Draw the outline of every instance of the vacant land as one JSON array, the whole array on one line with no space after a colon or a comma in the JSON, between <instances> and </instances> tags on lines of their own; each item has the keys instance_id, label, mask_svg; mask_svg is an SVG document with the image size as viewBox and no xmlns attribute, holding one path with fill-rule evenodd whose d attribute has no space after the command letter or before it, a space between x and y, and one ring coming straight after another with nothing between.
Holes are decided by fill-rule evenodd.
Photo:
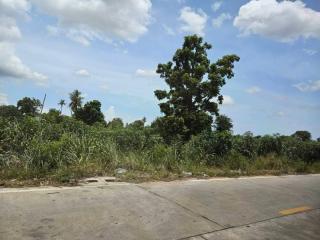
<instances>
[{"instance_id":1,"label":"vacant land","mask_svg":"<svg viewBox=\"0 0 320 240\"><path fill-rule=\"evenodd\" d=\"M320 139L314 140L309 131L299 130L289 136L277 134L260 136L254 136L250 131L240 135L233 135L233 119L220 113L219 108L225 99L220 90L234 75L234 66L241 58L234 54L223 56L215 61L209 60L207 52L213 47L197 35L184 36L182 47L176 50L170 62L159 64L156 72L167 85L167 89L159 89L154 91L155 96L159 101L161 116L156 117L151 124L147 126L145 117L141 119L125 124L121 118L115 118L107 122L102 111L102 103L98 100L93 100L83 103L84 97L78 89L69 94L70 116L63 115L63 107L67 104L64 99L56 100L61 110L51 109L46 113L42 112L45 102L35 98L25 97L17 101L16 105L0 105L0 184L6 186L32 184L76 184L80 178L101 175L115 175L124 180L143 181L147 180L172 179L194 176L199 177L303 173L320 173Z\"/></svg>"},{"instance_id":2,"label":"vacant land","mask_svg":"<svg viewBox=\"0 0 320 240\"><path fill-rule=\"evenodd\" d=\"M6 186L52 184L74 184L83 177L110 175L129 181L166 180L177 179L183 177L201 177L226 176L303 173L315 173L320 171L320 143L312 140L302 140L294 136L283 136L279 135L265 136L254 136L249 133L242 135L233 135L229 132L219 132L203 133L193 137L188 141L173 141L167 144L154 127L132 126L114 128L111 126L87 125L82 122L67 116L59 116L58 120L52 120L45 114L41 120L28 116L13 120L8 118L0 117L0 183ZM120 168L126 171L116 171Z\"/></svg>"}]
</instances>

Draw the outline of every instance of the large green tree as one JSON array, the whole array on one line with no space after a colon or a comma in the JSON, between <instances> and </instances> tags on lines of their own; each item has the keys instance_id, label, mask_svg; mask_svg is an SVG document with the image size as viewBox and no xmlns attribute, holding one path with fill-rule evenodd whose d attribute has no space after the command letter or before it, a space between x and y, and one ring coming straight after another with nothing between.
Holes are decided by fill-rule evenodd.
<instances>
[{"instance_id":1,"label":"large green tree","mask_svg":"<svg viewBox=\"0 0 320 240\"><path fill-rule=\"evenodd\" d=\"M91 125L97 122L99 122L103 123L104 121L104 116L102 112L101 111L101 104L98 100L95 100L88 102L82 107L77 109L74 113L75 118L81 120L87 124Z\"/></svg>"},{"instance_id":2,"label":"large green tree","mask_svg":"<svg viewBox=\"0 0 320 240\"><path fill-rule=\"evenodd\" d=\"M235 55L226 55L212 64L208 58L207 50L211 49L211 45L203 41L203 39L195 35L185 37L182 48L177 49L171 61L167 63L158 65L157 71L169 86L169 90L156 90L155 95L161 101L159 105L160 109L164 116L156 120L161 134L168 140L181 136L185 140L189 139L191 135L195 135L205 130L211 130L213 115L219 116L219 111L218 104L223 104L223 97L220 92L221 87L226 84L226 79L231 79L234 75L233 70L234 66L234 62L239 61L239 57Z\"/></svg>"},{"instance_id":3,"label":"large green tree","mask_svg":"<svg viewBox=\"0 0 320 240\"><path fill-rule=\"evenodd\" d=\"M78 90L74 90L73 92L69 94L70 98L70 101L69 106L73 114L79 109L82 107L82 103L83 97L81 96L81 92Z\"/></svg>"},{"instance_id":4,"label":"large green tree","mask_svg":"<svg viewBox=\"0 0 320 240\"><path fill-rule=\"evenodd\" d=\"M17 107L20 112L24 115L27 115L34 116L38 113L41 106L41 103L39 99L32 98L26 97L25 97L17 102Z\"/></svg>"}]
</instances>

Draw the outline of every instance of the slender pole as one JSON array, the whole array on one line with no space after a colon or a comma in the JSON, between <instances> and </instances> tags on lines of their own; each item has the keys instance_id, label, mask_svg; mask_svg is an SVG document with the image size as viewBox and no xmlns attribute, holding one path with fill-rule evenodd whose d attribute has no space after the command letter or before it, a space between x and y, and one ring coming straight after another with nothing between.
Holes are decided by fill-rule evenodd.
<instances>
[{"instance_id":1,"label":"slender pole","mask_svg":"<svg viewBox=\"0 0 320 240\"><path fill-rule=\"evenodd\" d=\"M42 103L41 108L40 114L42 114L43 109L46 98L46 94L45 92L44 98Z\"/></svg>"}]
</instances>

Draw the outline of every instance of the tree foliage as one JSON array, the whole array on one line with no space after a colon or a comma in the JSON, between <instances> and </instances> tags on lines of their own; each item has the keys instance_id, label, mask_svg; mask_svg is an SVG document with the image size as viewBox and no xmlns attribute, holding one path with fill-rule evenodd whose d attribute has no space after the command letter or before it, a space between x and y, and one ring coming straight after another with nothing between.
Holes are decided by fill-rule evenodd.
<instances>
[{"instance_id":1,"label":"tree foliage","mask_svg":"<svg viewBox=\"0 0 320 240\"><path fill-rule=\"evenodd\" d=\"M113 118L109 123L108 121L107 127L111 129L120 129L124 128L124 124L122 119L120 118Z\"/></svg>"},{"instance_id":2,"label":"tree foliage","mask_svg":"<svg viewBox=\"0 0 320 240\"><path fill-rule=\"evenodd\" d=\"M87 102L83 107L77 108L77 109L74 113L74 115L76 119L80 120L89 125L91 125L97 122L104 123L104 116L102 112L101 111L101 103L97 100L92 100L94 101Z\"/></svg>"},{"instance_id":3,"label":"tree foliage","mask_svg":"<svg viewBox=\"0 0 320 240\"><path fill-rule=\"evenodd\" d=\"M164 116L158 119L158 124L161 129L162 134L166 137L171 136L181 136L185 140L189 139L191 135L197 134L205 130L210 130L213 121L212 116L219 113L218 104L223 104L223 97L220 93L221 87L226 84L226 79L231 79L234 75L233 70L235 62L239 61L239 57L235 55L227 55L218 60L214 63L211 63L207 56L207 50L211 49L211 45L207 43L203 43L203 39L195 35L190 36L186 36L182 47L175 52L172 60L167 63L158 65L157 71L169 86L169 90L156 90L155 95L160 101L160 109Z\"/></svg>"},{"instance_id":4,"label":"tree foliage","mask_svg":"<svg viewBox=\"0 0 320 240\"><path fill-rule=\"evenodd\" d=\"M20 112L16 106L12 105L1 105L0 108L0 116L3 117L12 119L16 118L20 118L22 117L22 113Z\"/></svg>"},{"instance_id":5,"label":"tree foliage","mask_svg":"<svg viewBox=\"0 0 320 240\"><path fill-rule=\"evenodd\" d=\"M145 117L140 120L136 120L133 122L129 124L128 125L129 128L135 129L139 130L137 129L143 129L146 122L146 118Z\"/></svg>"},{"instance_id":6,"label":"tree foliage","mask_svg":"<svg viewBox=\"0 0 320 240\"><path fill-rule=\"evenodd\" d=\"M69 94L70 98L70 100L69 107L70 107L72 112L74 113L79 109L82 107L83 96L82 98L81 93L79 90L74 90L73 92Z\"/></svg>"},{"instance_id":7,"label":"tree foliage","mask_svg":"<svg viewBox=\"0 0 320 240\"><path fill-rule=\"evenodd\" d=\"M18 101L17 103L17 107L20 112L24 115L34 116L38 113L41 106L41 103L39 99L31 98L28 97L24 97L24 98Z\"/></svg>"},{"instance_id":8,"label":"tree foliage","mask_svg":"<svg viewBox=\"0 0 320 240\"><path fill-rule=\"evenodd\" d=\"M62 109L65 104L66 106L65 100L61 99L58 103L58 104L60 107L60 114L62 114Z\"/></svg>"},{"instance_id":9,"label":"tree foliage","mask_svg":"<svg viewBox=\"0 0 320 240\"><path fill-rule=\"evenodd\" d=\"M302 141L310 141L311 139L311 133L307 131L296 131L292 136L297 138L301 140Z\"/></svg>"},{"instance_id":10,"label":"tree foliage","mask_svg":"<svg viewBox=\"0 0 320 240\"><path fill-rule=\"evenodd\" d=\"M50 109L48 113L42 114L44 115L44 119L49 122L52 123L59 123L61 122L63 117L62 116L60 111L56 109Z\"/></svg>"},{"instance_id":11,"label":"tree foliage","mask_svg":"<svg viewBox=\"0 0 320 240\"><path fill-rule=\"evenodd\" d=\"M225 115L220 115L216 117L214 125L216 130L216 131L220 132L225 131L231 131L233 127L232 120L228 117Z\"/></svg>"}]
</instances>

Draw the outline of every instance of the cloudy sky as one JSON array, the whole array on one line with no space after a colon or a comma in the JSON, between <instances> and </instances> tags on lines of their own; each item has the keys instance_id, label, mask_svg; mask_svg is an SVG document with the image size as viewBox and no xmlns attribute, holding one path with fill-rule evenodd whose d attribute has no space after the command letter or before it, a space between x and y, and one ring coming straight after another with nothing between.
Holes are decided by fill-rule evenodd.
<instances>
[{"instance_id":1,"label":"cloudy sky","mask_svg":"<svg viewBox=\"0 0 320 240\"><path fill-rule=\"evenodd\" d=\"M293 1L255 0L80 0L0 0L0 104L16 104L17 100L25 96L41 98L47 93L46 109L58 107L57 103L61 99L68 99L68 93L77 88L84 94L86 101L94 99L100 100L107 120L118 116L128 122L146 117L149 123L160 114L153 90L165 88L165 84L155 73L156 65L170 60L175 50L180 47L185 35L196 33L214 46L208 56L214 61L225 54L235 53L242 58L235 68L235 76L223 89L225 101L220 110L234 120L234 133L242 133L249 130L257 134L275 133L290 134L297 130L309 130L315 138L320 136L320 0ZM69 114L69 109L65 108L65 114Z\"/></svg>"}]
</instances>

